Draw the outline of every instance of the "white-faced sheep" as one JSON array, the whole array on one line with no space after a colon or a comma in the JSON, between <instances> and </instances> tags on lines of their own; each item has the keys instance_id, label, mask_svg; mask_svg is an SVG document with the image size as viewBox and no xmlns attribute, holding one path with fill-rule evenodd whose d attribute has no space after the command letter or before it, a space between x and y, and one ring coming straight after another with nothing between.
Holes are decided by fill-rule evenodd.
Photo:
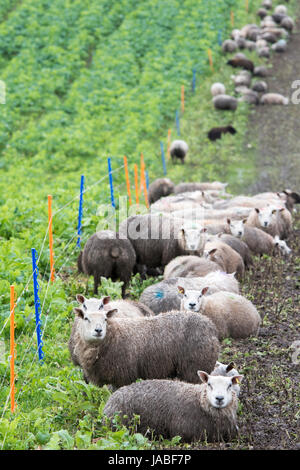
<instances>
[{"instance_id":1,"label":"white-faced sheep","mask_svg":"<svg viewBox=\"0 0 300 470\"><path fill-rule=\"evenodd\" d=\"M214 369L210 374L210 375L215 376L219 376L232 377L240 375L238 371L234 368L236 366L235 365L232 361L228 364L224 364L220 362L217 361ZM238 379L235 384L232 387L238 397L240 393L240 387Z\"/></svg>"},{"instance_id":2,"label":"white-faced sheep","mask_svg":"<svg viewBox=\"0 0 300 470\"><path fill-rule=\"evenodd\" d=\"M94 276L94 294L97 294L99 285L102 277L111 278L113 282L119 279L123 281L122 290L122 296L124 296L127 285L130 280L135 265L136 259L135 251L130 241L125 237L119 239L119 235L109 230L104 230L96 233L89 238L84 247L77 260L78 270L89 276Z\"/></svg>"},{"instance_id":3,"label":"white-faced sheep","mask_svg":"<svg viewBox=\"0 0 300 470\"><path fill-rule=\"evenodd\" d=\"M219 265L221 269L228 273L236 273L238 277L243 277L245 272L245 268L243 260L239 253L237 252L228 245L224 243L220 239L214 241L206 242L204 249L204 256L215 262Z\"/></svg>"},{"instance_id":4,"label":"white-faced sheep","mask_svg":"<svg viewBox=\"0 0 300 470\"><path fill-rule=\"evenodd\" d=\"M220 94L224 94L226 93L226 89L224 85L224 84L217 82L211 86L211 92L212 96L216 96Z\"/></svg>"},{"instance_id":5,"label":"white-faced sheep","mask_svg":"<svg viewBox=\"0 0 300 470\"><path fill-rule=\"evenodd\" d=\"M213 98L213 102L215 109L220 110L229 110L234 111L237 109L238 103L237 99L229 95L224 94L222 95L218 95Z\"/></svg>"},{"instance_id":6,"label":"white-faced sheep","mask_svg":"<svg viewBox=\"0 0 300 470\"><path fill-rule=\"evenodd\" d=\"M75 311L78 318L72 329L69 344L70 351L75 350L77 362L81 367L88 382L100 387L106 384L110 384L117 387L129 384L139 379L148 379L176 377L180 380L195 383L197 379L195 372L198 368L208 371L212 370L218 357L219 351L219 343L215 326L207 317L190 314L183 315L182 312L172 312L155 316L139 318L114 318L115 310L109 310L109 303L108 310L103 309L87 313L80 309Z\"/></svg>"},{"instance_id":7,"label":"white-faced sheep","mask_svg":"<svg viewBox=\"0 0 300 470\"><path fill-rule=\"evenodd\" d=\"M169 149L172 160L174 163L178 158L183 164L189 148L188 145L185 141L181 140L176 140L171 143L170 149Z\"/></svg>"},{"instance_id":8,"label":"white-faced sheep","mask_svg":"<svg viewBox=\"0 0 300 470\"><path fill-rule=\"evenodd\" d=\"M203 440L213 441L220 440L229 440L236 436L238 430L237 425L237 417L238 399L233 387L237 382L242 380L243 376L224 377L220 376L211 376L199 369L197 373L203 383L196 385L183 382L168 380L149 380L132 384L121 388L111 395L104 408L103 414L111 421L117 414L124 424L130 425L135 415L139 415L138 431L144 434L150 430L157 436L162 435L165 439L180 435L184 442L189 442Z\"/></svg>"},{"instance_id":9,"label":"white-faced sheep","mask_svg":"<svg viewBox=\"0 0 300 470\"><path fill-rule=\"evenodd\" d=\"M247 219L246 225L252 227L256 227L261 229L273 236L277 235L281 238L288 238L292 231L292 223L293 225L292 217L289 211L282 207L267 206L261 209L257 208L252 210Z\"/></svg>"},{"instance_id":10,"label":"white-faced sheep","mask_svg":"<svg viewBox=\"0 0 300 470\"><path fill-rule=\"evenodd\" d=\"M282 95L278 93L267 93L263 95L262 95L260 99L260 104L265 105L265 104L270 105L288 105L289 103L289 98L285 97Z\"/></svg>"},{"instance_id":11,"label":"white-faced sheep","mask_svg":"<svg viewBox=\"0 0 300 470\"><path fill-rule=\"evenodd\" d=\"M181 299L178 290L179 285L189 290L194 289L201 290L205 287L208 287L208 295L220 291L226 291L239 294L239 283L233 274L229 274L220 271L216 271L210 273L203 277L186 277L170 278L153 285L147 287L142 293L139 300L143 305L147 305L150 310L157 314L174 310L179 310L180 308Z\"/></svg>"},{"instance_id":12,"label":"white-faced sheep","mask_svg":"<svg viewBox=\"0 0 300 470\"><path fill-rule=\"evenodd\" d=\"M165 197L173 193L175 185L174 184L169 178L159 178L155 180L149 185L148 192L148 198L149 204L153 204L156 201L163 197Z\"/></svg>"},{"instance_id":13,"label":"white-faced sheep","mask_svg":"<svg viewBox=\"0 0 300 470\"><path fill-rule=\"evenodd\" d=\"M292 251L291 249L284 240L280 240L279 236L277 234L274 238L274 243L275 249L277 248L280 254L285 257L289 257L291 255Z\"/></svg>"},{"instance_id":14,"label":"white-faced sheep","mask_svg":"<svg viewBox=\"0 0 300 470\"><path fill-rule=\"evenodd\" d=\"M180 256L175 258L166 265L164 272L164 279L167 279L177 277L199 277L206 276L208 273L221 270L219 264L208 259L202 257L189 255L190 256Z\"/></svg>"},{"instance_id":15,"label":"white-faced sheep","mask_svg":"<svg viewBox=\"0 0 300 470\"><path fill-rule=\"evenodd\" d=\"M228 226L231 234L239 238L246 243L253 254L257 255L261 255L266 254L271 255L273 254L274 246L273 237L267 233L255 227L250 227L246 225L246 218L242 221L232 221L228 218Z\"/></svg>"},{"instance_id":16,"label":"white-faced sheep","mask_svg":"<svg viewBox=\"0 0 300 470\"><path fill-rule=\"evenodd\" d=\"M253 304L247 299L240 295L223 291L217 292L210 295L205 295L209 289L204 287L201 291L197 290L186 290L181 286L178 287L182 297L181 306L182 311L198 312L208 317L216 326L219 339L223 339L227 337L231 337L235 339L244 338L253 335L257 335L261 321L261 317Z\"/></svg>"}]
</instances>

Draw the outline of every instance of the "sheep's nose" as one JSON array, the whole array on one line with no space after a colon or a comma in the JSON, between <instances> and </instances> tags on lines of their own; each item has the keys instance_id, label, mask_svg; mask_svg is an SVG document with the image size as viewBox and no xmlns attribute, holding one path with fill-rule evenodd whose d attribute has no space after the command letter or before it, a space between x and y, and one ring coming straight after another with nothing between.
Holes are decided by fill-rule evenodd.
<instances>
[{"instance_id":1,"label":"sheep's nose","mask_svg":"<svg viewBox=\"0 0 300 470\"><path fill-rule=\"evenodd\" d=\"M102 330L102 328L97 327L96 329L95 327L95 331L99 336L101 334Z\"/></svg>"},{"instance_id":2,"label":"sheep's nose","mask_svg":"<svg viewBox=\"0 0 300 470\"><path fill-rule=\"evenodd\" d=\"M195 308L196 304L197 303L189 303L189 307L192 309Z\"/></svg>"},{"instance_id":3,"label":"sheep's nose","mask_svg":"<svg viewBox=\"0 0 300 470\"><path fill-rule=\"evenodd\" d=\"M216 400L219 405L221 405L224 399L224 397L222 396L216 396Z\"/></svg>"},{"instance_id":4,"label":"sheep's nose","mask_svg":"<svg viewBox=\"0 0 300 470\"><path fill-rule=\"evenodd\" d=\"M267 227L268 226L268 222L264 222L264 226Z\"/></svg>"},{"instance_id":5,"label":"sheep's nose","mask_svg":"<svg viewBox=\"0 0 300 470\"><path fill-rule=\"evenodd\" d=\"M191 245L191 250L195 250L195 245Z\"/></svg>"},{"instance_id":6,"label":"sheep's nose","mask_svg":"<svg viewBox=\"0 0 300 470\"><path fill-rule=\"evenodd\" d=\"M238 235L241 236L242 234L241 230L240 232L239 230Z\"/></svg>"}]
</instances>

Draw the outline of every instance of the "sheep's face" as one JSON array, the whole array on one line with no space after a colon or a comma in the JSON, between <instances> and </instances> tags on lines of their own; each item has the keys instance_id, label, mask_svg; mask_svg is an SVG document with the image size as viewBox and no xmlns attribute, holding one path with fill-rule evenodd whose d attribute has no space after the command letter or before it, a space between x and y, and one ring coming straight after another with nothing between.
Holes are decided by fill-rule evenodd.
<instances>
[{"instance_id":1,"label":"sheep's face","mask_svg":"<svg viewBox=\"0 0 300 470\"><path fill-rule=\"evenodd\" d=\"M267 228L274 222L276 215L277 211L275 209L269 208L266 208L262 209L255 209L258 215L258 219L259 223L262 228Z\"/></svg>"},{"instance_id":2,"label":"sheep's face","mask_svg":"<svg viewBox=\"0 0 300 470\"><path fill-rule=\"evenodd\" d=\"M281 254L286 257L290 256L290 255L292 251L284 240L280 240L278 235L277 234L274 238L274 243L275 247L277 247Z\"/></svg>"},{"instance_id":3,"label":"sheep's face","mask_svg":"<svg viewBox=\"0 0 300 470\"><path fill-rule=\"evenodd\" d=\"M106 311L103 309L97 311L91 312L84 312L80 309L75 309L75 313L77 314L80 319L80 333L81 337L86 343L94 345L99 343L105 338L107 330L107 321L116 311L116 309L108 311Z\"/></svg>"},{"instance_id":4,"label":"sheep's face","mask_svg":"<svg viewBox=\"0 0 300 470\"><path fill-rule=\"evenodd\" d=\"M202 371L197 371L198 375L202 382L206 384L206 394L208 401L212 407L220 409L227 407L232 402L233 396L235 393L233 386L237 384L242 380L243 376L237 375L231 377L221 376L212 376Z\"/></svg>"},{"instance_id":5,"label":"sheep's face","mask_svg":"<svg viewBox=\"0 0 300 470\"><path fill-rule=\"evenodd\" d=\"M227 222L229 226L230 232L232 235L238 238L239 238L243 237L244 233L244 225L246 221L238 220L240 221L232 221L229 219L228 218Z\"/></svg>"},{"instance_id":6,"label":"sheep's face","mask_svg":"<svg viewBox=\"0 0 300 470\"><path fill-rule=\"evenodd\" d=\"M204 247L205 241L205 234L206 228L181 228L181 233L185 250L190 251L202 251Z\"/></svg>"},{"instance_id":7,"label":"sheep's face","mask_svg":"<svg viewBox=\"0 0 300 470\"><path fill-rule=\"evenodd\" d=\"M208 288L209 287L207 287L201 290L203 291L195 290L183 290L185 289L179 286L178 289L181 296L181 309L185 311L201 312L201 309L203 301L203 295L207 294Z\"/></svg>"}]
</instances>

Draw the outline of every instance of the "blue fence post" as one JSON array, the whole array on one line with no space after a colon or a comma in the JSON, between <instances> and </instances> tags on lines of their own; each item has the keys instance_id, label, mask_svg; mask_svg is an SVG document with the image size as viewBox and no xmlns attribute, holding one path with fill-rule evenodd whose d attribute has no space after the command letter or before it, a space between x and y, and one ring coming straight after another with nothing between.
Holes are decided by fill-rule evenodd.
<instances>
[{"instance_id":1,"label":"blue fence post","mask_svg":"<svg viewBox=\"0 0 300 470\"><path fill-rule=\"evenodd\" d=\"M77 230L78 234L77 243L76 245L79 249L81 246L81 234L82 220L83 206L83 202L84 182L84 175L81 175L80 190L79 208L78 215L78 225Z\"/></svg>"},{"instance_id":2,"label":"blue fence post","mask_svg":"<svg viewBox=\"0 0 300 470\"><path fill-rule=\"evenodd\" d=\"M40 361L43 362L44 354L42 349L43 345L43 343L41 335L41 330L40 307L40 301L38 291L39 291L38 276L38 268L36 262L36 251L33 247L32 250L32 261L33 277L34 295L35 311L36 325L36 329L38 349L38 356Z\"/></svg>"},{"instance_id":3,"label":"blue fence post","mask_svg":"<svg viewBox=\"0 0 300 470\"><path fill-rule=\"evenodd\" d=\"M112 171L111 164L111 159L109 156L108 160L108 164L109 180L110 187L111 199L111 203L113 208L115 208L114 194L113 185Z\"/></svg>"},{"instance_id":4,"label":"blue fence post","mask_svg":"<svg viewBox=\"0 0 300 470\"><path fill-rule=\"evenodd\" d=\"M168 174L167 173L166 165L165 156L163 145L163 142L160 142L161 152L162 161L163 165L164 175Z\"/></svg>"},{"instance_id":5,"label":"blue fence post","mask_svg":"<svg viewBox=\"0 0 300 470\"><path fill-rule=\"evenodd\" d=\"M176 122L177 132L178 136L180 136L180 127L179 116L179 112L177 109L175 118Z\"/></svg>"},{"instance_id":6,"label":"blue fence post","mask_svg":"<svg viewBox=\"0 0 300 470\"><path fill-rule=\"evenodd\" d=\"M221 46L222 44L222 32L220 29L218 32L218 45Z\"/></svg>"},{"instance_id":7,"label":"blue fence post","mask_svg":"<svg viewBox=\"0 0 300 470\"><path fill-rule=\"evenodd\" d=\"M145 172L146 179L146 183L147 193L149 189L149 175L147 169Z\"/></svg>"}]
</instances>

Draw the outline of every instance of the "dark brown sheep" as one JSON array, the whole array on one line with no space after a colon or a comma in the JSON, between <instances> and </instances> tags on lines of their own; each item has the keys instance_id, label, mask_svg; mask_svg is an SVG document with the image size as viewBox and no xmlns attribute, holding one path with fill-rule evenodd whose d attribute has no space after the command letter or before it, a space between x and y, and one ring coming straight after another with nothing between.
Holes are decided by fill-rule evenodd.
<instances>
[{"instance_id":1,"label":"dark brown sheep","mask_svg":"<svg viewBox=\"0 0 300 470\"><path fill-rule=\"evenodd\" d=\"M236 130L233 126L229 125L230 126L220 127L216 127L211 129L208 133L208 138L212 141L214 141L221 138L222 136L222 134L228 133L232 134L236 134L237 131Z\"/></svg>"},{"instance_id":2,"label":"dark brown sheep","mask_svg":"<svg viewBox=\"0 0 300 470\"><path fill-rule=\"evenodd\" d=\"M235 68L242 68L246 70L248 70L253 73L254 69L254 65L253 62L247 59L238 58L234 58L228 61L227 60L227 64Z\"/></svg>"},{"instance_id":3,"label":"dark brown sheep","mask_svg":"<svg viewBox=\"0 0 300 470\"><path fill-rule=\"evenodd\" d=\"M91 236L86 243L83 250L80 254L77 261L78 270L86 275L94 277L94 294L97 294L99 285L101 281L101 277L111 278L114 283L118 279L123 281L122 292L122 296L124 297L127 285L130 280L135 265L136 259L134 248L128 239L124 238L120 238L112 231L108 230L104 230L96 233Z\"/></svg>"},{"instance_id":4,"label":"dark brown sheep","mask_svg":"<svg viewBox=\"0 0 300 470\"><path fill-rule=\"evenodd\" d=\"M159 178L155 180L149 185L148 194L148 198L149 204L152 204L158 200L162 197L165 197L173 193L175 185L174 184L169 178Z\"/></svg>"}]
</instances>

